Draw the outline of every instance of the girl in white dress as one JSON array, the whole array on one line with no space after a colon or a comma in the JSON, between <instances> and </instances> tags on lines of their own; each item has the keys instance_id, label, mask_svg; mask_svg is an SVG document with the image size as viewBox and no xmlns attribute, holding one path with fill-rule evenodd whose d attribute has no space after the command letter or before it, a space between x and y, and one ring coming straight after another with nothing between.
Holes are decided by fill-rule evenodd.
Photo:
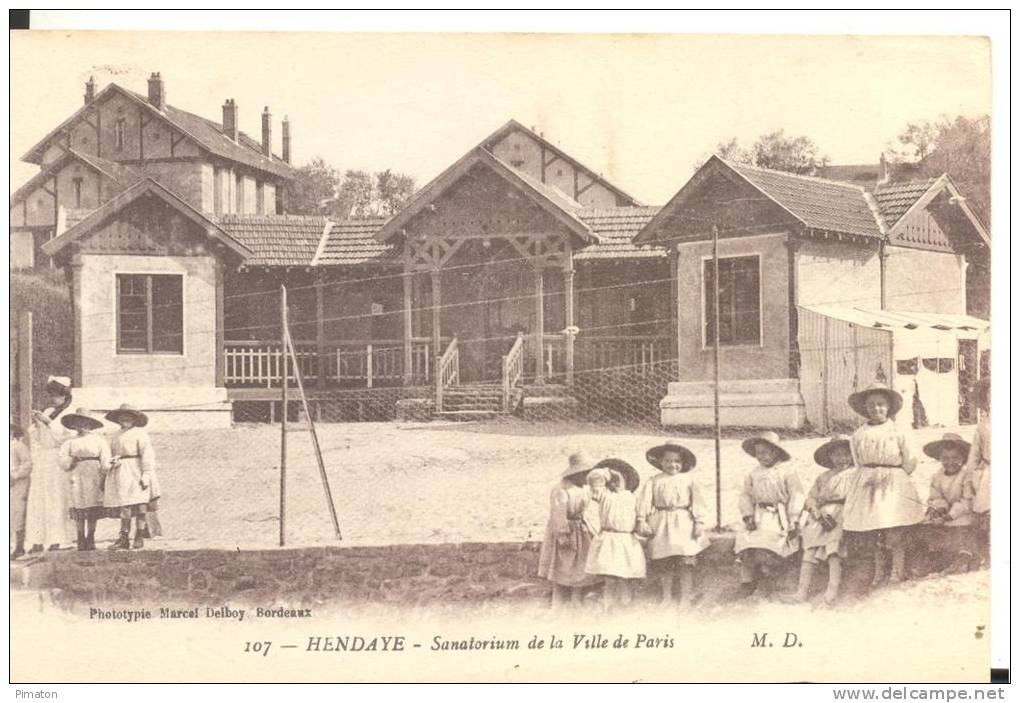
<instances>
[{"instance_id":1,"label":"girl in white dress","mask_svg":"<svg viewBox=\"0 0 1020 703\"><path fill-rule=\"evenodd\" d=\"M51 405L42 411L33 411L30 431L30 444L33 466L33 479L29 485L26 524L26 540L32 545L30 553L39 553L48 545L51 551L71 542L74 527L68 513L70 502L70 482L67 473L60 468L58 457L59 447L73 434L61 424L60 419L71 411L71 381L66 377L50 376L45 389Z\"/></svg>"},{"instance_id":2,"label":"girl in white dress","mask_svg":"<svg viewBox=\"0 0 1020 703\"><path fill-rule=\"evenodd\" d=\"M110 465L111 453L110 447L105 437L96 431L103 427L102 422L96 419L85 409L79 408L74 413L63 416L61 422L65 428L78 434L61 445L59 456L61 468L69 474L71 486L70 515L77 525L77 546L79 551L95 550L95 530L97 522L104 514L104 480Z\"/></svg>"},{"instance_id":3,"label":"girl in white dress","mask_svg":"<svg viewBox=\"0 0 1020 703\"><path fill-rule=\"evenodd\" d=\"M844 515L844 531L868 533L874 545L874 567L873 586L881 585L885 577L886 551L891 552L889 582L900 582L904 577L908 529L924 519L925 508L910 478L916 466L916 458L908 436L893 421L903 402L899 393L881 384L875 384L869 388L852 394L848 401L851 407L869 421L854 432L850 440L856 468L850 473Z\"/></svg>"},{"instance_id":4,"label":"girl in white dress","mask_svg":"<svg viewBox=\"0 0 1020 703\"><path fill-rule=\"evenodd\" d=\"M18 426L10 422L10 463L9 467L10 483L10 530L15 542L15 549L10 555L11 560L17 559L24 555L27 498L31 480L32 462L30 451L24 442L24 431Z\"/></svg>"},{"instance_id":5,"label":"girl in white dress","mask_svg":"<svg viewBox=\"0 0 1020 703\"><path fill-rule=\"evenodd\" d=\"M705 507L699 490L693 479L693 470L696 465L696 457L688 448L676 443L669 442L649 449L646 454L647 461L661 472L645 483L638 496L637 534L649 538L646 549L653 573L657 573L661 588L661 600L663 604L673 603L674 574L680 577L682 603L688 604L693 600L694 572L698 555L708 547L709 541L705 529Z\"/></svg>"},{"instance_id":6,"label":"girl in white dress","mask_svg":"<svg viewBox=\"0 0 1020 703\"><path fill-rule=\"evenodd\" d=\"M634 532L636 524L636 500L622 473L614 469L596 468L588 474L587 481L593 497L588 509L595 514L589 520L590 524L597 525L599 531L592 543L588 556L586 569L589 574L604 577L603 605L608 609L618 605L628 606L632 599L632 580L645 578L646 572L645 556L640 542Z\"/></svg>"},{"instance_id":7,"label":"girl in white dress","mask_svg":"<svg viewBox=\"0 0 1020 703\"><path fill-rule=\"evenodd\" d=\"M539 576L553 582L552 604L555 609L562 605L565 595L569 594L570 601L575 604L580 603L584 587L592 585L598 580L584 570L595 529L585 523L584 515L590 499L590 492L585 483L586 476L594 467L592 460L581 451L570 456L568 468L561 474L560 480L550 494L550 513L539 559Z\"/></svg>"},{"instance_id":8,"label":"girl in white dress","mask_svg":"<svg viewBox=\"0 0 1020 703\"><path fill-rule=\"evenodd\" d=\"M156 474L155 453L148 435L144 428L149 420L145 414L129 405L125 404L106 414L105 418L119 425L122 429L112 437L111 446L113 456L110 473L106 481L104 503L111 517L119 517L121 523L119 539L109 548L116 549L142 548L144 544L144 534L147 527L146 516L149 507L159 495L158 481ZM129 540L132 519L136 522L133 544Z\"/></svg>"},{"instance_id":9,"label":"girl in white dress","mask_svg":"<svg viewBox=\"0 0 1020 703\"><path fill-rule=\"evenodd\" d=\"M739 505L745 529L737 533L734 546L740 569L740 586L737 597L749 597L761 584L771 589L771 579L785 559L799 551L797 528L793 521L803 508L804 496L798 475L787 463L791 457L780 445L776 432L765 432L742 443L743 450L758 460L758 465L747 474L739 498Z\"/></svg>"},{"instance_id":10,"label":"girl in white dress","mask_svg":"<svg viewBox=\"0 0 1020 703\"><path fill-rule=\"evenodd\" d=\"M842 532L843 512L847 490L849 470L854 466L849 437L841 435L833 438L816 449L813 456L815 463L828 469L816 478L807 496L799 521L803 556L797 592L787 601L798 602L807 602L816 564L828 564L828 582L823 601L828 605L832 605L838 596L841 581L843 560L848 556Z\"/></svg>"}]
</instances>

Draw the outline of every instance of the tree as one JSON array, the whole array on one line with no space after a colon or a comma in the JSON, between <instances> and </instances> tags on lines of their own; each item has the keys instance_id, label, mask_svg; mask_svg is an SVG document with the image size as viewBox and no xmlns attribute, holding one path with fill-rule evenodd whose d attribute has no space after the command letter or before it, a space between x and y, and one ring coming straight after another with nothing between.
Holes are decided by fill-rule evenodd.
<instances>
[{"instance_id":1,"label":"tree","mask_svg":"<svg viewBox=\"0 0 1020 703\"><path fill-rule=\"evenodd\" d=\"M985 223L990 212L990 118L986 115L973 118L961 116L951 119L945 116L934 122L924 120L909 123L897 137L900 147L892 150L893 159L917 163L922 177L936 177L944 173L948 173L978 215Z\"/></svg>"},{"instance_id":2,"label":"tree","mask_svg":"<svg viewBox=\"0 0 1020 703\"><path fill-rule=\"evenodd\" d=\"M749 148L742 147L736 138L732 138L717 145L715 152L722 158L776 170L802 174L809 174L830 163L828 157L819 153L819 147L807 136L789 136L781 129L761 135Z\"/></svg>"},{"instance_id":3,"label":"tree","mask_svg":"<svg viewBox=\"0 0 1020 703\"><path fill-rule=\"evenodd\" d=\"M382 215L389 216L397 212L412 196L416 187L414 177L388 169L374 173L362 170L348 169L341 178L340 172L319 156L308 164L298 169L296 175L286 186L286 211L291 214L326 215L336 220Z\"/></svg>"},{"instance_id":4,"label":"tree","mask_svg":"<svg viewBox=\"0 0 1020 703\"><path fill-rule=\"evenodd\" d=\"M288 181L285 187L285 198L287 212L294 214L320 214L325 204L335 197L339 182L338 172L320 157L316 157L308 164L297 169L295 177Z\"/></svg>"},{"instance_id":5,"label":"tree","mask_svg":"<svg viewBox=\"0 0 1020 703\"><path fill-rule=\"evenodd\" d=\"M409 200L415 191L415 179L407 174L396 173L387 169L376 174L376 193L380 215L391 216L401 209Z\"/></svg>"},{"instance_id":6,"label":"tree","mask_svg":"<svg viewBox=\"0 0 1020 703\"><path fill-rule=\"evenodd\" d=\"M336 202L332 210L340 219L359 218L375 214L375 204L374 179L369 172L361 170L347 170L337 191Z\"/></svg>"}]
</instances>

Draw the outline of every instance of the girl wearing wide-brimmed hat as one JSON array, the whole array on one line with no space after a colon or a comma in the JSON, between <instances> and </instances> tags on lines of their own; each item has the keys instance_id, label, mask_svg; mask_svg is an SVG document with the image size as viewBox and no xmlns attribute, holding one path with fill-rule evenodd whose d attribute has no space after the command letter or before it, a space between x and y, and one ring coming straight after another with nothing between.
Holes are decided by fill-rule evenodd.
<instances>
[{"instance_id":1,"label":"girl wearing wide-brimmed hat","mask_svg":"<svg viewBox=\"0 0 1020 703\"><path fill-rule=\"evenodd\" d=\"M742 442L742 449L759 462L745 477L739 497L739 503L744 529L737 533L734 547L740 568L740 582L739 597L749 597L759 585L771 586L770 579L784 559L799 551L797 528L793 521L800 513L805 498L798 474L787 463L791 457L781 444L776 432L764 432Z\"/></svg>"},{"instance_id":2,"label":"girl wearing wide-brimmed hat","mask_svg":"<svg viewBox=\"0 0 1020 703\"><path fill-rule=\"evenodd\" d=\"M588 510L592 515L587 519L599 530L592 542L585 569L589 574L604 578L603 603L606 608L612 608L617 605L629 605L632 598L632 583L634 579L644 578L646 574L646 562L642 545L634 532L636 525L636 498L629 488L625 474L615 469L597 468L588 473L587 481L592 497Z\"/></svg>"},{"instance_id":3,"label":"girl wearing wide-brimmed hat","mask_svg":"<svg viewBox=\"0 0 1020 703\"><path fill-rule=\"evenodd\" d=\"M546 530L539 557L539 576L552 582L553 586L552 601L553 607L560 607L567 592L571 601L576 604L580 602L584 588L597 582L597 578L585 572L587 556L596 529L585 523L585 510L591 498L584 479L594 466L592 459L585 452L576 452L569 457L568 464L550 495L550 510Z\"/></svg>"},{"instance_id":4,"label":"girl wearing wide-brimmed hat","mask_svg":"<svg viewBox=\"0 0 1020 703\"><path fill-rule=\"evenodd\" d=\"M10 531L16 545L10 555L10 559L16 559L24 555L26 516L26 509L32 470L32 460L30 451L24 442L24 432L20 426L10 423L10 462L9 466L10 480Z\"/></svg>"},{"instance_id":5,"label":"girl wearing wide-brimmed hat","mask_svg":"<svg viewBox=\"0 0 1020 703\"><path fill-rule=\"evenodd\" d=\"M155 453L148 435L144 428L148 422L147 415L130 405L125 404L106 414L106 419L119 425L121 430L112 437L111 444L113 455L110 472L106 482L104 501L111 517L119 517L121 522L119 537L110 549L140 548L144 546L144 534L147 527L146 515L154 500L159 498ZM135 522L135 534L133 544L129 539L132 518Z\"/></svg>"},{"instance_id":6,"label":"girl wearing wide-brimmed hat","mask_svg":"<svg viewBox=\"0 0 1020 703\"><path fill-rule=\"evenodd\" d=\"M705 507L698 487L692 477L697 457L686 447L676 442L669 442L650 448L646 453L646 460L660 472L644 484L638 496L637 521L637 534L649 537L646 547L652 573L656 574L660 582L662 604L673 602L674 575L680 576L682 602L689 603L693 600L694 572L698 555L708 547L709 542L705 529Z\"/></svg>"},{"instance_id":7,"label":"girl wearing wide-brimmed hat","mask_svg":"<svg viewBox=\"0 0 1020 703\"><path fill-rule=\"evenodd\" d=\"M110 466L111 452L108 440L97 431L103 428L103 423L84 408L79 408L73 413L61 417L61 425L78 435L63 443L60 449L59 458L61 468L69 473L71 486L70 516L77 524L77 546L79 551L95 550L95 530L97 522L104 514L104 481Z\"/></svg>"},{"instance_id":8,"label":"girl wearing wide-brimmed hat","mask_svg":"<svg viewBox=\"0 0 1020 703\"><path fill-rule=\"evenodd\" d=\"M990 532L990 469L991 449L990 426L990 376L984 376L976 384L974 389L979 407L984 411L976 426L966 466L969 476L969 483L972 496L972 508L975 518L975 524L981 552L981 562L987 563Z\"/></svg>"},{"instance_id":9,"label":"girl wearing wide-brimmed hat","mask_svg":"<svg viewBox=\"0 0 1020 703\"><path fill-rule=\"evenodd\" d=\"M850 475L844 514L844 531L870 533L874 543L874 567L873 586L879 585L884 579L887 549L891 554L890 582L899 582L904 578L905 560L909 527L924 520L924 506L910 477L916 466L915 451L907 434L893 420L904 402L899 393L877 382L869 388L850 394L848 401L850 406L867 420L850 438L856 467Z\"/></svg>"},{"instance_id":10,"label":"girl wearing wide-brimmed hat","mask_svg":"<svg viewBox=\"0 0 1020 703\"><path fill-rule=\"evenodd\" d=\"M949 557L948 569L957 572L969 569L976 555L976 547L973 530L972 495L969 472L963 468L972 446L955 433L945 433L942 438L924 445L923 450L926 455L940 462L942 468L932 477L927 504L926 516L928 525L926 530L930 551Z\"/></svg>"},{"instance_id":11,"label":"girl wearing wide-brimmed hat","mask_svg":"<svg viewBox=\"0 0 1020 703\"><path fill-rule=\"evenodd\" d=\"M47 544L52 551L71 541L74 528L68 512L70 503L70 482L67 473L60 468L58 455L60 446L73 434L61 424L60 419L71 411L72 396L71 379L60 376L50 376L45 387L49 405L42 411L32 411L32 423L29 431L33 465L33 479L30 483L26 519L26 539L32 546L30 552L41 552Z\"/></svg>"},{"instance_id":12,"label":"girl wearing wide-brimmed hat","mask_svg":"<svg viewBox=\"0 0 1020 703\"><path fill-rule=\"evenodd\" d=\"M840 435L829 440L817 448L813 456L815 463L827 469L816 478L806 498L799 522L803 556L797 592L789 600L804 603L808 598L816 565L824 563L828 564L828 582L824 597L825 603L831 605L838 596L841 581L843 561L846 557L846 549L842 533L842 516L847 490L849 470L854 466L849 437Z\"/></svg>"}]
</instances>

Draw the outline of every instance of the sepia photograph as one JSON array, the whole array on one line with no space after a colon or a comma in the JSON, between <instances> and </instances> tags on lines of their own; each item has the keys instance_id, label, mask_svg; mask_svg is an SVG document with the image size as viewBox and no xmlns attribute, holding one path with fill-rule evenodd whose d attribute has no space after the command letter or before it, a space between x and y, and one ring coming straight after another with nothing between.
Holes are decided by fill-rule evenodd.
<instances>
[{"instance_id":1,"label":"sepia photograph","mask_svg":"<svg viewBox=\"0 0 1020 703\"><path fill-rule=\"evenodd\" d=\"M1009 414L1008 369L993 380L992 317L1008 323L1008 298L994 293L992 265L993 44L989 36L546 32L326 32L11 29L10 36L10 683L191 682L991 682L993 616L993 553L1010 538L1006 519L991 520L991 408ZM1009 485L999 472L995 504L1008 510Z\"/></svg>"}]
</instances>

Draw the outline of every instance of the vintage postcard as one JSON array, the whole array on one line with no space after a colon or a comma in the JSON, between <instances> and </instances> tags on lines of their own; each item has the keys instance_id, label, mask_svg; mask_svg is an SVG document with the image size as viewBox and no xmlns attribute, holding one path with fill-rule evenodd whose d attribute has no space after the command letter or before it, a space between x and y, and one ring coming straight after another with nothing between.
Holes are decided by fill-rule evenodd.
<instances>
[{"instance_id":1,"label":"vintage postcard","mask_svg":"<svg viewBox=\"0 0 1020 703\"><path fill-rule=\"evenodd\" d=\"M991 522L990 395L991 382L991 49L986 37L70 32L11 32L10 334L10 670L11 682L422 681L989 681L992 543L1007 538L1005 522Z\"/></svg>"}]
</instances>

